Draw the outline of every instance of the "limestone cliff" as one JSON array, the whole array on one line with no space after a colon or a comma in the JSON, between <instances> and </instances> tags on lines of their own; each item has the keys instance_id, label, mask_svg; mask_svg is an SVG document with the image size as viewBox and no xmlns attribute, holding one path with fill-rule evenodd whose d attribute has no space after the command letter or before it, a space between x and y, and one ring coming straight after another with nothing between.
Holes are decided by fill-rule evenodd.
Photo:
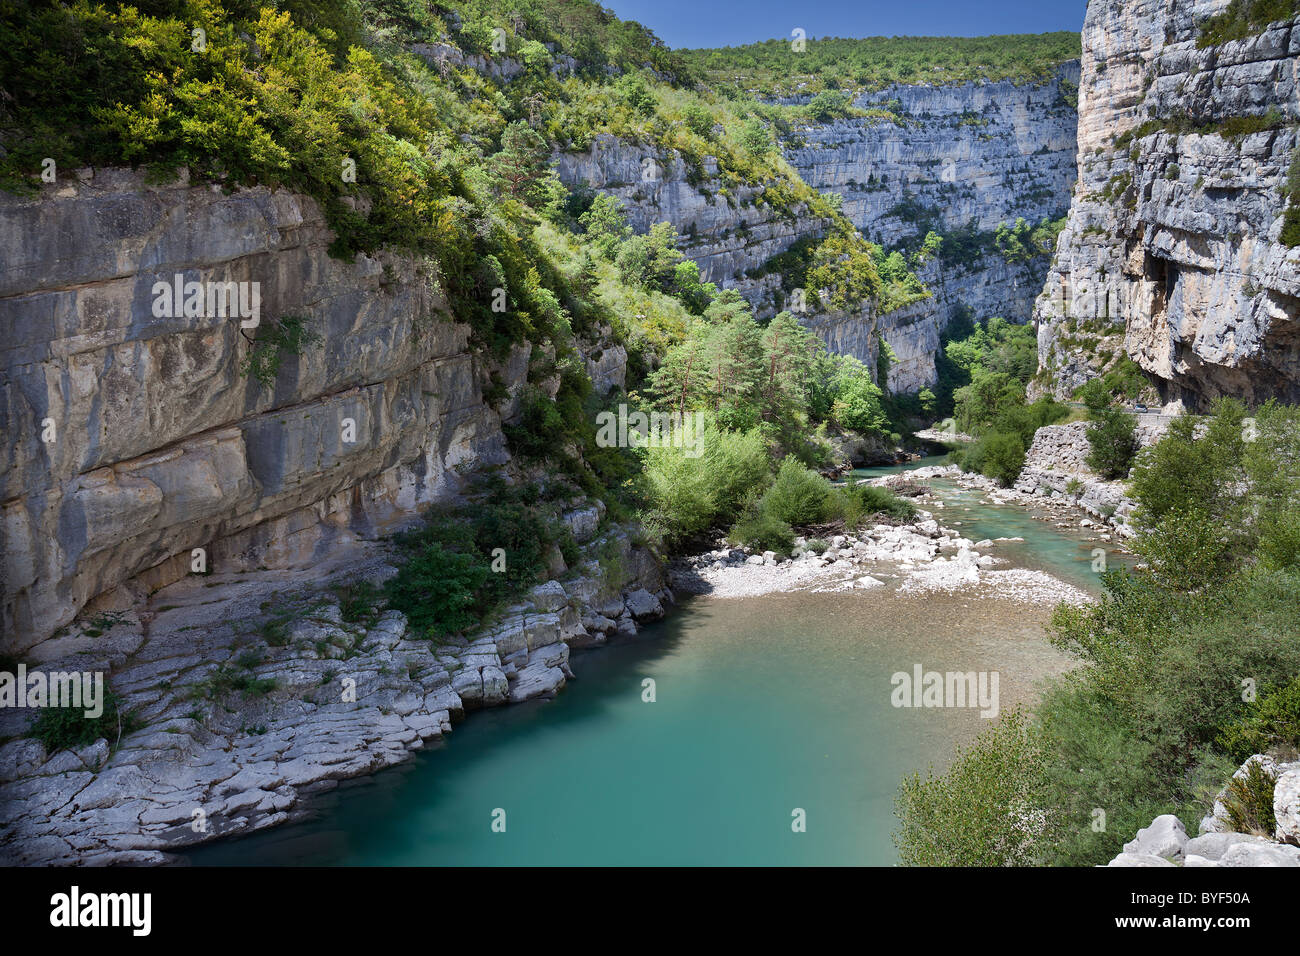
<instances>
[{"instance_id":1,"label":"limestone cliff","mask_svg":"<svg viewBox=\"0 0 1300 956\"><path fill-rule=\"evenodd\" d=\"M313 561L341 537L373 532L458 488L464 468L507 460L499 413L482 400L489 371L467 348L468 328L445 319L437 278L418 259L384 255L342 263L326 254L332 236L315 202L283 190L246 189L227 194L207 185L146 185L141 175L115 170L88 171L33 198L0 197L0 243L8 253L0 284L1 428L8 439L1 462L3 605L1 646L21 651L71 619L86 602L129 581L151 590L189 573L194 549L204 549L207 568L228 571ZM307 337L300 354L284 353L272 387L240 371L250 348L235 318L198 315L156 318L154 284L187 281L258 282L262 330L286 316L303 316ZM497 374L516 391L528 369L525 346Z\"/></svg>"},{"instance_id":2,"label":"limestone cliff","mask_svg":"<svg viewBox=\"0 0 1300 956\"><path fill-rule=\"evenodd\" d=\"M1046 83L1018 84L1006 81L948 86L896 85L856 98L859 108L888 108L899 120L845 119L800 127L786 150L787 158L811 187L843 196L843 212L866 236L890 249L930 228L949 233L973 225L978 232L990 232L1021 217L1031 224L1062 215L1075 180L1075 112L1073 97L1079 77L1079 62L1069 61ZM888 384L896 392L912 392L936 382L935 359L941 334L958 310L969 310L975 317L1002 316L1017 322L1028 321L1048 266L1045 257L1012 264L994 251L959 260L932 261L917 272L934 296L881 317L880 333L898 356ZM862 355L857 347L842 349Z\"/></svg>"},{"instance_id":3,"label":"limestone cliff","mask_svg":"<svg viewBox=\"0 0 1300 956\"><path fill-rule=\"evenodd\" d=\"M1032 223L1061 213L1074 182L1076 114L1072 97L1080 76L1077 61L1063 64L1050 82L1017 85L1009 81L948 86L896 85L858 97L854 104L864 109L888 108L899 120L849 119L800 127L786 152L790 162L813 188L842 195L844 214L874 241L890 248L917 234L919 217L929 218L945 232L973 223L984 232L1022 216Z\"/></svg>"},{"instance_id":4,"label":"limestone cliff","mask_svg":"<svg viewBox=\"0 0 1300 956\"><path fill-rule=\"evenodd\" d=\"M556 153L556 173L567 186L583 184L618 197L623 203L629 224L637 232L645 232L656 222L669 221L683 237L682 252L699 265L702 280L739 291L761 316L771 316L787 304L779 272L764 268L772 258L790 249L798 240L825 235L829 223L800 204L791 210L778 211L763 200L764 184L754 183L728 189L719 176L716 164L707 157L699 170L691 170L676 152L600 134L587 151ZM818 309L816 297L809 297L799 318L835 351L854 355L874 367L878 347L877 326L880 317L870 308L849 312Z\"/></svg>"},{"instance_id":5,"label":"limestone cliff","mask_svg":"<svg viewBox=\"0 0 1300 956\"><path fill-rule=\"evenodd\" d=\"M719 179L716 163L706 157L701 169L693 172L676 153L602 134L595 136L590 149L582 152L558 152L555 157L557 174L567 186L583 184L618 197L623 203L630 226L640 234L661 220L671 222L684 239L683 252L700 266L701 279L736 289L761 313L771 314L780 285L779 274L753 275L770 259L789 248L797 239L824 234L828 223L798 206L786 217L762 202L763 184L754 183L729 191Z\"/></svg>"},{"instance_id":6,"label":"limestone cliff","mask_svg":"<svg viewBox=\"0 0 1300 956\"><path fill-rule=\"evenodd\" d=\"M888 106L900 120L852 119L800 126L784 147L789 164L816 190L843 196L843 213L870 239L892 249L929 227L948 232L971 226L985 233L1023 217L1032 224L1063 213L1075 177L1075 115L1072 98L1079 65L1070 61L1049 82L1017 85L1007 81L953 86L895 86L857 98L860 108ZM761 202L761 183L727 191L710 162L693 172L675 155L603 134L583 153L557 153L557 172L566 184L584 183L622 198L632 227L640 233L659 220L671 222L687 241L683 251L700 265L702 278L740 290L762 316L783 306L779 276L763 266L801 238L823 234L826 222L801 210L782 216ZM874 364L879 336L890 344L898 358L888 383L892 391L909 392L934 383L939 336L957 310L1027 322L1046 270L1046 259L1012 264L994 251L929 262L917 272L934 295L885 315L808 313L802 317L833 349Z\"/></svg>"},{"instance_id":7,"label":"limestone cliff","mask_svg":"<svg viewBox=\"0 0 1300 956\"><path fill-rule=\"evenodd\" d=\"M1255 35L1217 45L1198 44L1203 20L1228 8L1227 0L1090 0L1084 25L1079 111L1079 174L1069 218L1034 314L1039 326L1040 389L1063 396L1127 354L1152 376L1164 399L1198 409L1221 394L1258 402L1274 396L1292 402L1300 400L1300 250L1280 243L1285 202L1281 190L1298 141L1297 69L1300 32L1293 21L1272 24Z\"/></svg>"}]
</instances>

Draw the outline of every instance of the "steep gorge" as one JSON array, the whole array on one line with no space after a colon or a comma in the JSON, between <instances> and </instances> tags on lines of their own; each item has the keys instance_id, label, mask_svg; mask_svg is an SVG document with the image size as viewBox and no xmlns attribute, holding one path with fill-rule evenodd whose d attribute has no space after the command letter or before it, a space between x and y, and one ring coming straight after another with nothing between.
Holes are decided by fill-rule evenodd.
<instances>
[{"instance_id":1,"label":"steep gorge","mask_svg":"<svg viewBox=\"0 0 1300 956\"><path fill-rule=\"evenodd\" d=\"M844 119L799 130L801 143L788 148L788 159L812 187L842 195L844 212L862 232L888 249L918 241L927 228L951 236L968 227L985 235L1020 218L1034 224L1061 216L1074 183L1076 113L1072 95L1078 80L1078 62L1063 63L1048 82L1019 84L1006 80L949 86L895 85L856 98L859 108L889 108L902 122ZM940 346L940 336L955 313L967 309L976 317L1002 316L1018 323L1028 322L1048 265L1044 256L1017 263L986 247L970 255L944 249L917 272L934 296L882 317L879 331L898 357L888 385L897 392L909 392L935 383L934 357Z\"/></svg>"},{"instance_id":2,"label":"steep gorge","mask_svg":"<svg viewBox=\"0 0 1300 956\"><path fill-rule=\"evenodd\" d=\"M1048 81L1017 83L1008 80L951 85L895 85L857 96L853 105L862 110L888 108L897 119L851 118L799 124L782 145L787 162L816 191L841 196L843 213L870 240L889 250L915 246L929 229L955 237L965 229L968 240L915 267L932 296L880 315L823 311L809 295L801 319L834 350L875 365L878 339L886 340L897 357L888 382L892 392L912 392L935 383L940 336L954 315L967 310L976 317L1003 316L1017 322L1028 322L1048 264L1044 255L1013 263L990 246L993 231L1022 217L1032 225L1064 214L1075 178L1075 115L1072 97L1079 66L1072 61L1062 64ZM728 192L709 164L693 172L679 155L604 135L583 152L557 152L557 172L567 185L585 184L620 197L638 233L658 221L669 221L686 239L684 251L699 264L703 279L737 289L764 315L790 307L790 293L771 261L803 239L822 235L827 223L811 214L781 216L753 201L763 193L761 183Z\"/></svg>"}]
</instances>

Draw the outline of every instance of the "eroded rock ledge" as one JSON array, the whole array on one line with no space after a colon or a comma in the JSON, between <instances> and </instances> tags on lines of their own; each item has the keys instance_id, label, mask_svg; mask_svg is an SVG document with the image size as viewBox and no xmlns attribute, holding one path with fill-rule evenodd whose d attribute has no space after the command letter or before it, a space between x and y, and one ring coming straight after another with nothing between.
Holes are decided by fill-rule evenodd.
<instances>
[{"instance_id":1,"label":"eroded rock ledge","mask_svg":"<svg viewBox=\"0 0 1300 956\"><path fill-rule=\"evenodd\" d=\"M112 688L145 727L118 740L101 739L80 750L47 754L39 740L19 736L0 747L0 864L153 864L166 862L170 851L291 821L310 811L311 798L351 778L396 764L445 735L466 711L554 695L571 676L569 648L596 645L662 616L671 599L656 558L636 542L633 531L614 524L586 541L583 562L562 578L539 585L477 633L439 643L412 634L402 613L390 610L372 621L347 621L332 584L381 581L394 572L382 545L360 542L337 551L318 569L186 579L161 590L147 602L99 626L34 646L28 664L49 671L107 671ZM0 736L21 731L30 714L8 708Z\"/></svg>"}]
</instances>

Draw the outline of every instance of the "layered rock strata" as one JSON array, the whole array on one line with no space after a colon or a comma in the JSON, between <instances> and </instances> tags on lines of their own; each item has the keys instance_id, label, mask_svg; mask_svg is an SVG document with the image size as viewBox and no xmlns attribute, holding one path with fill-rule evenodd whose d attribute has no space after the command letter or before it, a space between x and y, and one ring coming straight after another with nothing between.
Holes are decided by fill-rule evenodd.
<instances>
[{"instance_id":1,"label":"layered rock strata","mask_svg":"<svg viewBox=\"0 0 1300 956\"><path fill-rule=\"evenodd\" d=\"M129 580L150 591L196 569L228 571L309 563L349 536L370 535L414 514L421 505L454 494L473 467L507 461L500 414L482 400L489 372L468 349L469 328L448 320L436 277L417 259L379 254L342 262L326 253L333 236L315 202L287 191L146 184L141 175L117 170L88 171L30 198L0 197L0 241L9 254L0 281L1 424L6 437L0 469L3 593L0 647L20 651L65 624L91 599L131 603L110 593ZM232 303L221 315L221 301L159 302L176 284L205 292L229 282L257 295L259 327L244 329ZM511 395L500 410L507 416L526 378L530 349L523 345L498 372ZM249 371L251 340L268 341L278 369L267 384ZM292 316L304 332L297 346L278 347L265 336Z\"/></svg>"},{"instance_id":2,"label":"layered rock strata","mask_svg":"<svg viewBox=\"0 0 1300 956\"><path fill-rule=\"evenodd\" d=\"M1202 20L1226 10L1229 0L1091 0L1085 18L1079 108L1079 172L1068 220L1037 307L1040 368L1048 375L1045 390L1064 396L1123 357L1131 357L1154 379L1165 400L1199 411L1218 396L1232 395L1254 403L1272 398L1300 402L1300 249L1280 242L1286 201L1281 191L1300 139L1300 99L1296 96L1300 32L1294 20L1276 23L1247 38L1198 48Z\"/></svg>"}]
</instances>

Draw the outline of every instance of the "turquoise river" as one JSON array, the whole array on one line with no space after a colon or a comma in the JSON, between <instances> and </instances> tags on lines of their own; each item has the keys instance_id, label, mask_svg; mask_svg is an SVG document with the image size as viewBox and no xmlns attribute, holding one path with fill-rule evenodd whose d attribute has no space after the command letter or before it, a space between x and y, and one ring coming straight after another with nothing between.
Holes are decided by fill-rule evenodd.
<instances>
[{"instance_id":1,"label":"turquoise river","mask_svg":"<svg viewBox=\"0 0 1300 956\"><path fill-rule=\"evenodd\" d=\"M998 671L1001 707L1034 702L1038 682L1068 665L1043 635L1052 608L969 594L904 596L891 586L867 592L778 594L727 600L704 596L686 599L669 618L628 639L573 654L574 678L556 699L472 713L445 741L398 767L344 785L316 801L313 818L257 835L198 848L187 856L194 865L266 864L429 865L892 864L895 794L902 775L942 765L985 724L976 710L894 708L890 675L922 665L925 670ZM983 495L942 481L932 484L946 501L939 520L971 539L1022 537L992 550L1018 567L1039 568L1095 594L1091 552L1097 542L1034 517L1024 507L989 505ZM643 701L643 680L654 679L655 701ZM804 833L791 827L797 809L807 818Z\"/></svg>"}]
</instances>

